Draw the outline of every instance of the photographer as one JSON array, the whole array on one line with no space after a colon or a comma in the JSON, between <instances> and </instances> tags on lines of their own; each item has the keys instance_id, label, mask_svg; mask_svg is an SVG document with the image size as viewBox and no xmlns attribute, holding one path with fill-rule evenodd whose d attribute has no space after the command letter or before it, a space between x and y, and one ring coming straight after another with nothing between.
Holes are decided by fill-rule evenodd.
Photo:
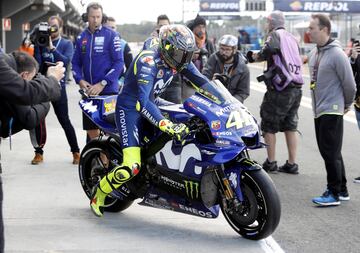
<instances>
[{"instance_id":1,"label":"photographer","mask_svg":"<svg viewBox=\"0 0 360 253\"><path fill-rule=\"evenodd\" d=\"M214 79L218 75L224 75L228 77L228 80L224 84L225 86L234 97L243 103L245 99L249 96L250 92L250 73L245 60L241 53L237 51L238 41L236 37L232 35L225 35L220 38L219 43L219 51L211 55L205 66L203 70L203 74L210 79Z\"/></svg>"},{"instance_id":2,"label":"photographer","mask_svg":"<svg viewBox=\"0 0 360 253\"><path fill-rule=\"evenodd\" d=\"M64 75L65 67L64 69L62 63L48 69L47 74L48 78L44 78L42 75L36 76L32 81L26 81L6 63L4 54L0 52L0 101L10 101L15 104L29 105L49 101L53 99L57 99L60 95L60 87L58 83ZM0 177L0 253L4 252L4 232L2 212L2 205L3 197L1 175ZM1 171L1 162L0 164L0 173Z\"/></svg>"},{"instance_id":3,"label":"photographer","mask_svg":"<svg viewBox=\"0 0 360 253\"><path fill-rule=\"evenodd\" d=\"M8 137L24 129L30 130L34 128L39 125L41 120L46 116L50 108L49 102L44 102L39 104L33 105L20 105L14 104L10 101L0 101L0 121L2 122L0 131L1 135L0 136L4 138ZM38 70L38 64L34 58L28 54L24 52L15 51L15 52L6 55L5 59L9 66L16 70L24 80L30 81L34 78Z\"/></svg>"},{"instance_id":4,"label":"photographer","mask_svg":"<svg viewBox=\"0 0 360 253\"><path fill-rule=\"evenodd\" d=\"M354 40L352 46L350 58L350 61L354 76L356 84L356 93L355 97L354 106L356 117L359 129L360 129L360 44L358 40ZM360 177L358 177L354 179L355 184L356 183L360 183Z\"/></svg>"},{"instance_id":5,"label":"photographer","mask_svg":"<svg viewBox=\"0 0 360 253\"><path fill-rule=\"evenodd\" d=\"M295 162L296 156L297 142L296 135L298 120L297 114L300 104L302 93L301 87L303 83L302 74L302 62L299 47L296 38L291 34L285 30L285 19L283 13L279 11L273 11L267 18L267 26L268 34L266 42L260 52L256 54L247 54L249 62L266 60L268 69L264 71L264 74L258 78L258 81L264 81L267 87L267 90L264 96L260 111L261 121L261 127L267 147L267 158L262 167L269 172L274 172L278 171L294 174L298 174L298 166ZM284 131L288 150L288 159L284 165L278 168L275 158L276 133Z\"/></svg>"},{"instance_id":6,"label":"photographer","mask_svg":"<svg viewBox=\"0 0 360 253\"><path fill-rule=\"evenodd\" d=\"M52 63L63 62L65 69L71 61L73 54L73 46L72 42L66 39L61 36L63 23L62 19L57 16L51 16L48 20L48 26L46 23L42 23L48 32L43 31L43 33L37 33L33 39L35 44L35 58L39 64L41 74L46 73L47 69ZM66 89L67 74L60 80L61 87L61 95L60 99L56 101L52 101L52 103L56 116L64 131L72 153L72 164L78 164L80 156L78 143L74 128L69 118L68 107L68 103ZM45 117L38 126L30 132L31 141L35 150L35 156L31 162L34 165L41 163L43 160L43 148L45 144L47 135L46 130Z\"/></svg>"}]
</instances>

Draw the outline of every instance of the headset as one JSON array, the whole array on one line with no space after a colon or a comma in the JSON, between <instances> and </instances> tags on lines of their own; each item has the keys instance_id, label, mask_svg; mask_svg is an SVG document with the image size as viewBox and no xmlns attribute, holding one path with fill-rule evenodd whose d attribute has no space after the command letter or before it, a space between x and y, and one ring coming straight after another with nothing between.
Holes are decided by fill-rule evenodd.
<instances>
[{"instance_id":1,"label":"headset","mask_svg":"<svg viewBox=\"0 0 360 253\"><path fill-rule=\"evenodd\" d=\"M107 15L103 13L103 8L99 3L93 2L88 5L86 9L86 13L83 13L81 16L82 20L84 23L88 22L88 16L90 8L95 8L93 7L97 8L95 9L100 8L103 15L102 14L102 19L101 24L103 24L107 22Z\"/></svg>"}]
</instances>

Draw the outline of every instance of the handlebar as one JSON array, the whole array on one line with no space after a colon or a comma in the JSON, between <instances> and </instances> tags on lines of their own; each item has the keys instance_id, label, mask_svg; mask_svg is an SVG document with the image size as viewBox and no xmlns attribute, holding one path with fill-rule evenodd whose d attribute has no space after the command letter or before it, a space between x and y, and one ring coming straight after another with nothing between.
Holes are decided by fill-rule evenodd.
<instances>
[{"instance_id":1,"label":"handlebar","mask_svg":"<svg viewBox=\"0 0 360 253\"><path fill-rule=\"evenodd\" d=\"M89 97L89 96L86 92L85 90L81 89L78 90L81 95L82 99L88 99Z\"/></svg>"}]
</instances>

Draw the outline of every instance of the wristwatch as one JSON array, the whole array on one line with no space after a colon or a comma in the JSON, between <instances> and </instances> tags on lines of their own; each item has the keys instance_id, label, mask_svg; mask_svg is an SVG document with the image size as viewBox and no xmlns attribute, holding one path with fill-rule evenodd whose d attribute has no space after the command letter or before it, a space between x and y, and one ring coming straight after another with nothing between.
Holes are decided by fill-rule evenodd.
<instances>
[{"instance_id":1,"label":"wristwatch","mask_svg":"<svg viewBox=\"0 0 360 253\"><path fill-rule=\"evenodd\" d=\"M106 86L107 85L107 81L105 80L103 80L99 83L103 86Z\"/></svg>"}]
</instances>

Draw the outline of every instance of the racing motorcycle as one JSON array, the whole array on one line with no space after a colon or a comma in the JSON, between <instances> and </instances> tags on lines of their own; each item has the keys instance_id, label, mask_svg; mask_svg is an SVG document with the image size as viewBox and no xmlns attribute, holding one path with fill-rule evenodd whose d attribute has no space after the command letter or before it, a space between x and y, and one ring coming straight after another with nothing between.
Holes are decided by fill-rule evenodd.
<instances>
[{"instance_id":1,"label":"racing motorcycle","mask_svg":"<svg viewBox=\"0 0 360 253\"><path fill-rule=\"evenodd\" d=\"M229 225L244 238L255 240L265 238L273 233L279 223L281 211L280 200L273 181L257 162L251 159L248 151L266 146L260 141L260 131L256 120L243 104L232 96L219 80L214 80L202 87L182 104L169 105L160 107L163 115L173 122L186 124L191 131L184 142L180 143L146 121L142 126L143 132L139 137L142 145L141 154L142 159L141 170L134 178L109 194L105 201L105 212L120 212L131 206L135 199L141 199L140 205L164 209L207 218L216 218L221 210ZM79 167L80 182L85 193L90 198L93 187L108 173L122 162L122 152L118 130L114 122L114 114L117 96L86 97L84 93L79 103L82 110L101 130L100 137L88 143L81 152Z\"/></svg>"}]
</instances>

